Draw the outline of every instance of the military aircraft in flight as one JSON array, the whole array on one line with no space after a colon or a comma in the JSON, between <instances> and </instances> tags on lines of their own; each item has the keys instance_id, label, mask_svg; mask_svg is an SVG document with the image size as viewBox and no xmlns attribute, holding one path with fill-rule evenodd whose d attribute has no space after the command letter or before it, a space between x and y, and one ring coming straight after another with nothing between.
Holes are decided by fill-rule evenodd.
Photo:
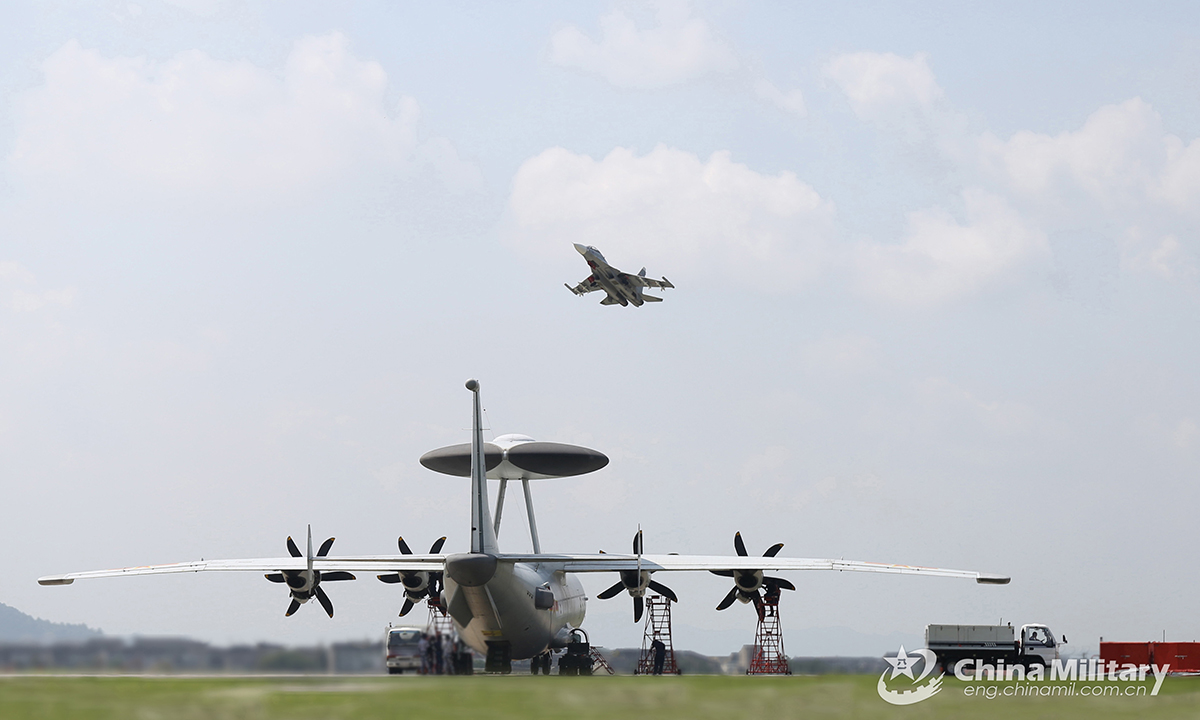
<instances>
[{"instance_id":1,"label":"military aircraft in flight","mask_svg":"<svg viewBox=\"0 0 1200 720\"><path fill-rule=\"evenodd\" d=\"M310 526L306 553L288 537L289 557L200 561L52 575L38 579L41 585L70 585L77 579L208 571L248 571L264 573L269 581L286 585L291 597L286 615L315 598L332 618L334 607L323 586L325 582L353 580L356 572L379 573L379 580L404 586L403 616L420 599L433 596L447 610L461 639L478 652L486 654L488 671L509 672L514 659L536 658L548 674L550 650L566 647L584 620L587 598L577 575L583 573L617 573L618 582L597 596L603 600L626 591L633 599L635 622L641 617L645 593L650 590L674 599L676 594L651 576L659 572L708 571L734 579L734 586L716 608L724 609L735 601L750 602L761 589L795 588L787 579L763 575L765 571L831 570L975 579L984 584L1007 584L1010 578L977 572L835 559L811 559L778 557L782 544L773 545L762 557L748 555L739 533L735 538L736 556L700 556L643 553L641 530L635 536L632 554L542 552L528 480L584 474L606 466L609 458L592 449L509 435L484 443L479 383L472 379L466 385L473 395L472 442L433 450L420 458L423 465L440 473L470 477L471 526L469 552L442 553L443 539L436 541L428 554L414 554L401 537L398 555L330 556L332 537L314 553ZM523 485L533 552L502 553L497 542L507 483L519 479ZM489 506L488 478L500 479L494 521Z\"/></svg>"},{"instance_id":2,"label":"military aircraft in flight","mask_svg":"<svg viewBox=\"0 0 1200 720\"><path fill-rule=\"evenodd\" d=\"M662 298L642 293L644 288L675 288L673 284L664 277L660 280L646 277L646 267L636 275L625 273L609 265L597 248L575 243L574 247L584 258L591 269L591 274L575 286L564 285L579 297L594 291L603 290L607 296L601 301L601 305L641 306L646 302L661 302Z\"/></svg>"}]
</instances>

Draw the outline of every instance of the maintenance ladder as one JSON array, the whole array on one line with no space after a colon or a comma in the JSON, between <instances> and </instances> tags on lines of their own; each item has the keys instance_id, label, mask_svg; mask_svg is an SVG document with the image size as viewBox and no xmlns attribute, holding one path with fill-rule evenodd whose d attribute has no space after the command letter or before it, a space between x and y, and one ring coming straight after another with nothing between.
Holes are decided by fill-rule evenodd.
<instances>
[{"instance_id":1,"label":"maintenance ladder","mask_svg":"<svg viewBox=\"0 0 1200 720\"><path fill-rule=\"evenodd\" d=\"M440 600L436 601L432 597L427 600L429 612L429 618L427 624L427 631L439 636L448 634L457 637L452 620L441 605Z\"/></svg>"},{"instance_id":2,"label":"maintenance ladder","mask_svg":"<svg viewBox=\"0 0 1200 720\"><path fill-rule=\"evenodd\" d=\"M593 662L593 673L595 673L595 668L599 668L605 671L609 675L614 675L615 672L611 666L595 646L590 648L590 656Z\"/></svg>"},{"instance_id":3,"label":"maintenance ladder","mask_svg":"<svg viewBox=\"0 0 1200 720\"><path fill-rule=\"evenodd\" d=\"M635 674L640 675L654 674L654 662L653 641L658 638L665 646L665 658L662 674L678 675L680 672L676 664L673 648L671 624L671 601L663 596L655 594L645 597L646 619L644 629L644 635L639 660Z\"/></svg>"},{"instance_id":4,"label":"maintenance ladder","mask_svg":"<svg viewBox=\"0 0 1200 720\"><path fill-rule=\"evenodd\" d=\"M747 675L764 674L791 675L788 659L783 647L783 641L778 610L779 594L777 592L760 598L755 598L754 602L759 619L756 631L753 658L747 671Z\"/></svg>"}]
</instances>

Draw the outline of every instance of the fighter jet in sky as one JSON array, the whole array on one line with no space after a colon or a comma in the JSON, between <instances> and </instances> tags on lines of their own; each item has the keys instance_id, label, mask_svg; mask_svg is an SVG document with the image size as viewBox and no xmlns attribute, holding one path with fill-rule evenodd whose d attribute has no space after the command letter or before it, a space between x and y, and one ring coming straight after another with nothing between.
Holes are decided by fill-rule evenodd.
<instances>
[{"instance_id":1,"label":"fighter jet in sky","mask_svg":"<svg viewBox=\"0 0 1200 720\"><path fill-rule=\"evenodd\" d=\"M592 291L603 290L607 297L599 304L628 306L631 302L635 307L640 307L646 302L662 302L662 297L642 294L643 288L675 288L664 276L661 280L647 278L645 267L636 275L625 273L609 265L599 250L594 247L574 243L574 248L584 257L592 271L590 275L574 287L564 285L576 295L582 296Z\"/></svg>"}]
</instances>

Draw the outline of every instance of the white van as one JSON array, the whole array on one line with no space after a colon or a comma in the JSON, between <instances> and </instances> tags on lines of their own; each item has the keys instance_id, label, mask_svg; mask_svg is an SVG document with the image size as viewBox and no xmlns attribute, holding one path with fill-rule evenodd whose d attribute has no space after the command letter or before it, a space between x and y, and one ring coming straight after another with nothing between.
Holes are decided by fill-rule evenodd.
<instances>
[{"instance_id":1,"label":"white van","mask_svg":"<svg viewBox=\"0 0 1200 720\"><path fill-rule=\"evenodd\" d=\"M421 667L421 661L419 645L424 629L419 627L397 627L388 629L385 638L386 664L389 674L401 674L407 670L418 672Z\"/></svg>"}]
</instances>

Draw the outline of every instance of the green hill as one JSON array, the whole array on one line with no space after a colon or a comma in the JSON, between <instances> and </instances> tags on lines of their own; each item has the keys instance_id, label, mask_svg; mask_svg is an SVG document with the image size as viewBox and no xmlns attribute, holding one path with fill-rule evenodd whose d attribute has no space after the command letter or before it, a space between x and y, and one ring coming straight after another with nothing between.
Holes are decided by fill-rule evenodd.
<instances>
[{"instance_id":1,"label":"green hill","mask_svg":"<svg viewBox=\"0 0 1200 720\"><path fill-rule=\"evenodd\" d=\"M29 643L46 644L60 642L83 641L102 636L101 632L81 624L55 623L30 616L10 606L0 603L0 643Z\"/></svg>"}]
</instances>

